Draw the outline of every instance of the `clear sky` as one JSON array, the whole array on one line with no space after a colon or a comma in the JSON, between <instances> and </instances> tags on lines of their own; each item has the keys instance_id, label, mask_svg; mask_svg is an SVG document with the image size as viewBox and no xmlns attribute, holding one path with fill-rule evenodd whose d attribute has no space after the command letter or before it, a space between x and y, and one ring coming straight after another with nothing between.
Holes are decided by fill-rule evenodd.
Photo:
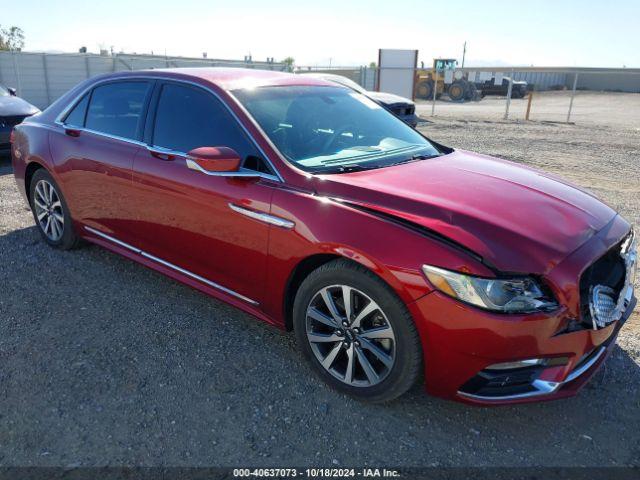
<instances>
[{"instance_id":1,"label":"clear sky","mask_svg":"<svg viewBox=\"0 0 640 480\"><path fill-rule=\"evenodd\" d=\"M276 61L292 55L298 65L357 65L377 61L378 48L407 48L420 50L420 60L430 63L434 55L461 59L463 42L467 40L468 50L466 65L470 66L497 65L640 67L640 0L540 0L526 1L456 0L400 0L280 0L259 1L253 0L115 0L111 1L79 0L17 0L1 9L0 24L4 27L15 24L24 30L26 38L25 50L74 52L84 45L92 52L98 52L100 45L128 52L198 56L207 51L209 58L241 58L250 53L256 61L275 56Z\"/></svg>"}]
</instances>

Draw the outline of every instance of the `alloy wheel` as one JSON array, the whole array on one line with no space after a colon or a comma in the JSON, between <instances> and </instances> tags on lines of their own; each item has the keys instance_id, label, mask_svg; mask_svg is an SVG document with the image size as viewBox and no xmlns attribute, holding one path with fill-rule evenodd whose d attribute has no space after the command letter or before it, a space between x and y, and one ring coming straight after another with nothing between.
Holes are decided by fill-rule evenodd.
<instances>
[{"instance_id":1,"label":"alloy wheel","mask_svg":"<svg viewBox=\"0 0 640 480\"><path fill-rule=\"evenodd\" d=\"M45 235L50 241L55 242L59 241L62 237L64 232L64 214L62 204L58 194L52 184L46 180L40 180L36 185L34 192L34 204L36 216L39 226Z\"/></svg>"},{"instance_id":2,"label":"alloy wheel","mask_svg":"<svg viewBox=\"0 0 640 480\"><path fill-rule=\"evenodd\" d=\"M314 355L324 369L345 384L356 387L370 387L378 384L384 380L391 370L395 362L396 352L396 343L394 331L382 309L375 301L359 290L346 285L332 285L321 289L313 297L307 308L306 315L306 334Z\"/></svg>"}]
</instances>

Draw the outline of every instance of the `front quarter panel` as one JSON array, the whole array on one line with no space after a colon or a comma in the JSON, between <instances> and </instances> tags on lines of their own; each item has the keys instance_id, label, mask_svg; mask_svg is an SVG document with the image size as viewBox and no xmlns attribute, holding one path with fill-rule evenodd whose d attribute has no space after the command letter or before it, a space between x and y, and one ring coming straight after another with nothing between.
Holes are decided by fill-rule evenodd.
<instances>
[{"instance_id":1,"label":"front quarter panel","mask_svg":"<svg viewBox=\"0 0 640 480\"><path fill-rule=\"evenodd\" d=\"M392 288L405 303L409 304L432 291L421 270L421 264L428 263L492 277L492 272L466 254L406 228L368 213L355 209L335 200L283 187L275 191L272 201L271 214L295 222L294 229L273 228L270 236L267 288L271 290L266 296L265 311L284 327L286 315L283 308L283 301L290 276L298 264L306 258L318 254L331 254L349 259L362 265L377 274Z\"/></svg>"}]
</instances>

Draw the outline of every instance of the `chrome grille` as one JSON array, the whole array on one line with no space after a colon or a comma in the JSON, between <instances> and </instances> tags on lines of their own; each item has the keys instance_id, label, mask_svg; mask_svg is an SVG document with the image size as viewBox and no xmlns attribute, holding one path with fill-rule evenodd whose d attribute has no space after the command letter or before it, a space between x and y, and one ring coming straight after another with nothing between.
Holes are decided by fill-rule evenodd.
<instances>
[{"instance_id":1,"label":"chrome grille","mask_svg":"<svg viewBox=\"0 0 640 480\"><path fill-rule=\"evenodd\" d=\"M632 231L617 248L618 265L623 265L624 277L610 285L600 283L589 285L589 313L591 318L593 329L603 328L611 323L621 319L629 305L633 296L634 283L637 260L637 241Z\"/></svg>"}]
</instances>

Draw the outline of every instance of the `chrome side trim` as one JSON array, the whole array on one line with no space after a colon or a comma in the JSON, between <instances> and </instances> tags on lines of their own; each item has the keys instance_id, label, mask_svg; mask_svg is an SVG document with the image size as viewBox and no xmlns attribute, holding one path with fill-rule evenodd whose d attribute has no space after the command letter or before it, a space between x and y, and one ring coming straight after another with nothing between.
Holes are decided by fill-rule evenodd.
<instances>
[{"instance_id":1,"label":"chrome side trim","mask_svg":"<svg viewBox=\"0 0 640 480\"><path fill-rule=\"evenodd\" d=\"M142 254L141 250L128 244L108 235L90 227L86 226L84 228L88 231L96 235L112 242L137 254Z\"/></svg>"},{"instance_id":2,"label":"chrome side trim","mask_svg":"<svg viewBox=\"0 0 640 480\"><path fill-rule=\"evenodd\" d=\"M140 255L146 258L176 271L192 278L198 281L249 303L253 305L259 305L259 303L245 296L189 271L130 245L115 238L90 227L86 226L84 228L91 233L98 236Z\"/></svg>"},{"instance_id":3,"label":"chrome side trim","mask_svg":"<svg viewBox=\"0 0 640 480\"><path fill-rule=\"evenodd\" d=\"M282 228L291 229L295 226L294 222L279 217L264 213L258 212L236 205L232 203L227 204L233 211L262 222L277 226Z\"/></svg>"},{"instance_id":4,"label":"chrome side trim","mask_svg":"<svg viewBox=\"0 0 640 480\"><path fill-rule=\"evenodd\" d=\"M601 346L596 354L587 362L571 372L563 382L553 382L541 380L535 380L531 385L537 390L520 394L508 395L496 397L491 397L466 393L461 391L456 392L462 397L488 402L497 401L513 400L540 396L552 394L562 386L575 380L589 370L601 357L606 351L606 346Z\"/></svg>"},{"instance_id":5,"label":"chrome side trim","mask_svg":"<svg viewBox=\"0 0 640 480\"><path fill-rule=\"evenodd\" d=\"M213 90L201 84L187 80L161 76L141 75L115 75L108 78L96 82L89 85L76 95L55 119L54 123L66 129L66 125L61 121L82 98L88 92L95 87L117 81L128 80L145 80L175 82L190 85L202 89L211 94L219 101L235 120L245 134L248 140L258 151L275 174L274 175L266 174L258 175L281 182L285 181L275 166L243 123L235 112L221 96ZM143 146L149 146L148 144L136 140L119 137L83 128L74 127L74 129L85 131L111 138ZM229 96L236 104L240 104L235 97L230 92L226 92ZM255 121L251 115L247 116L254 125ZM177 155L186 156L186 154L181 152L175 152ZM260 130L264 138L268 137ZM243 113L248 114L244 108Z\"/></svg>"}]
</instances>

